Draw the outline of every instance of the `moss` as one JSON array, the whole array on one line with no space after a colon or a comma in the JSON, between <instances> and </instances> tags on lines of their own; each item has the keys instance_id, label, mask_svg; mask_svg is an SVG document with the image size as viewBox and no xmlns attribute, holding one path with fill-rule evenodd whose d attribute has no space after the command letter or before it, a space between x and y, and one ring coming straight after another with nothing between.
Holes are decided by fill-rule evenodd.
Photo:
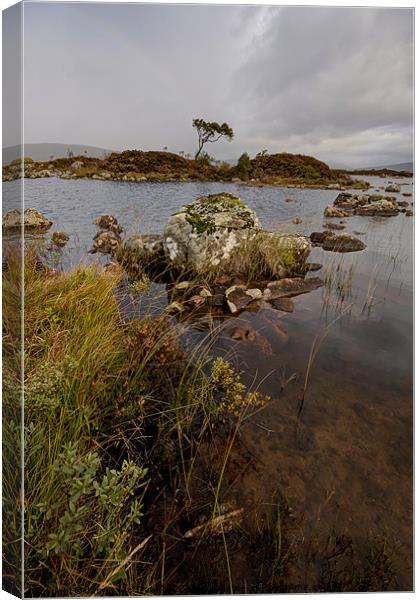
<instances>
[{"instance_id":1,"label":"moss","mask_svg":"<svg viewBox=\"0 0 420 600\"><path fill-rule=\"evenodd\" d=\"M191 204L187 205L182 209L186 214L186 219L197 233L212 232L216 229L214 215L226 212L232 214L245 223L244 228L253 228L255 225L255 215L239 198L229 193L224 193L206 196L199 199Z\"/></svg>"}]
</instances>

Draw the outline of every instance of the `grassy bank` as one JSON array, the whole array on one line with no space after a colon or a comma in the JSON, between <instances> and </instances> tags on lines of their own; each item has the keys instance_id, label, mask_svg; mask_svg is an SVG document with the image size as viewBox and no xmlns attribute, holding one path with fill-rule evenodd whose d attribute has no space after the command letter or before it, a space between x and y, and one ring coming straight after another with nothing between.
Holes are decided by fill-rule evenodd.
<instances>
[{"instance_id":1,"label":"grassy bank","mask_svg":"<svg viewBox=\"0 0 420 600\"><path fill-rule=\"evenodd\" d=\"M365 555L358 554L350 538L331 532L326 541L307 539L279 491L262 505L242 504L241 472L258 464L241 445L240 430L249 417L262 409L270 399L244 387L237 372L223 359L210 357L206 339L189 354L181 347L173 323L160 316L126 323L121 320L115 291L121 274L106 274L96 266L82 267L61 274L50 272L30 250L24 263L25 299L24 361L25 415L25 596L127 595L309 591L356 591L396 589L389 546L380 542L366 543ZM3 276L4 310L4 384L6 423L18 424L18 408L20 341L19 331L20 257L11 253ZM4 473L11 492L16 492L16 470ZM12 494L6 517L10 522L16 512ZM9 439L12 448L14 431L11 427ZM308 585L301 573L310 573Z\"/></svg>"},{"instance_id":2,"label":"grassy bank","mask_svg":"<svg viewBox=\"0 0 420 600\"><path fill-rule=\"evenodd\" d=\"M184 533L197 525L196 517L218 518L224 497L224 474L230 450L242 417L266 401L255 392L248 393L231 367L220 358L209 364L204 346L191 358L180 348L172 324L164 318L152 320L148 318L127 324L121 321L114 290L119 275L105 275L95 267L79 268L67 273L53 274L42 268L35 254L28 253L24 267L25 293L25 590L27 595L146 594L161 591L169 584L164 564L176 564L171 548ZM19 264L19 256L11 256L4 278L4 296L11 299L19 292L19 279L14 276ZM6 340L11 338L16 325L10 309L6 310L5 329ZM11 370L6 376L6 392L18 383ZM205 528L192 536L205 534Z\"/></svg>"}]
</instances>

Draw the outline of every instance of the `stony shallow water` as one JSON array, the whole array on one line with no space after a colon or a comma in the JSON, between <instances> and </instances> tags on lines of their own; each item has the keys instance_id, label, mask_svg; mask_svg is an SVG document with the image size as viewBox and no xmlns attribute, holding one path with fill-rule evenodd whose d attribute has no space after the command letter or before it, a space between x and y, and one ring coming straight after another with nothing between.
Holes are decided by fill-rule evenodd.
<instances>
[{"instance_id":1,"label":"stony shallow water","mask_svg":"<svg viewBox=\"0 0 420 600\"><path fill-rule=\"evenodd\" d=\"M243 471L238 501L243 504L266 500L279 490L294 511L302 535L321 539L333 530L349 535L363 549L371 539L385 540L397 547L396 558L400 571L399 589L411 589L412 539L412 482L413 234L413 219L401 214L392 218L348 217L345 232L355 232L368 245L365 251L338 255L315 247L310 259L324 265L318 275L326 280L326 287L294 299L294 313L283 313L266 308L257 312L245 311L238 318L212 322L206 317L190 326L184 325L192 349L205 340L215 354L227 355L243 372L244 378L274 398L265 410L248 420L241 435L246 449L258 459L253 468ZM39 209L55 222L54 229L65 230L72 238L62 257L66 266L85 260L99 260L86 254L95 231L92 219L105 212L116 216L128 232L160 233L170 213L199 196L224 190L237 194L258 214L264 227L308 234L322 230L324 207L334 201L338 191L256 187L219 183L172 183L162 184L41 179L25 181L25 205ZM122 302L126 315L136 316L144 310L144 303L125 297ZM232 329L239 326L253 331L253 341L233 341ZM9 210L17 182L3 183L4 195L3 211ZM164 285L151 287L155 307L167 302ZM399 179L402 192L413 192L412 179ZM370 191L386 185L389 179L368 178L373 186ZM302 219L300 226L291 224L296 215ZM309 584L301 573L299 581L304 586ZM313 346L313 363L307 370Z\"/></svg>"}]
</instances>

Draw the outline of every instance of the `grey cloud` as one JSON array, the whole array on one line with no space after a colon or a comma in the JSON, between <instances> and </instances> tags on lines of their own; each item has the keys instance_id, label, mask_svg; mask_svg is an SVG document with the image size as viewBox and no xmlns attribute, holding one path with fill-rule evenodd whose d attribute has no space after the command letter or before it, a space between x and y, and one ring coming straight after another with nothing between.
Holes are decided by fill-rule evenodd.
<instances>
[{"instance_id":1,"label":"grey cloud","mask_svg":"<svg viewBox=\"0 0 420 600\"><path fill-rule=\"evenodd\" d=\"M236 85L243 93L242 113L247 115L247 135L250 141L254 136L266 138L270 151L281 145L284 150L284 140L295 136L295 146L306 146L327 139L335 140L340 146L346 138L357 144L357 135L369 130L375 138L375 129L379 127L377 149L370 145L372 161L388 143L382 128L399 129L406 137L406 143L402 150L406 157L411 155L413 107L412 73L413 31L412 12L408 10L363 9L351 8L280 8L272 18L267 28L249 49L249 59L237 75ZM359 147L360 158L364 158L364 149Z\"/></svg>"},{"instance_id":2,"label":"grey cloud","mask_svg":"<svg viewBox=\"0 0 420 600\"><path fill-rule=\"evenodd\" d=\"M350 8L301 8L236 6L57 3L27 2L25 7L25 133L27 142L83 143L110 148L163 148L193 152L196 143L190 120L196 116L229 122L235 130L235 141L210 147L210 152L220 158L237 156L243 151L254 153L262 149L309 153L329 162L337 161L346 164L373 164L387 157L392 163L411 159L412 132L413 16L410 10Z\"/></svg>"}]
</instances>

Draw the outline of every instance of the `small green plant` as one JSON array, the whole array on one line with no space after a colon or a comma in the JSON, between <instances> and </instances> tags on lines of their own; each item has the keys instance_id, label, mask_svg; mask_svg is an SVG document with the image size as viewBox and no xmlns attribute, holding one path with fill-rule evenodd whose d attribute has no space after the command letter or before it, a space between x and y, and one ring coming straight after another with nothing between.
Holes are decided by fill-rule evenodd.
<instances>
[{"instance_id":1,"label":"small green plant","mask_svg":"<svg viewBox=\"0 0 420 600\"><path fill-rule=\"evenodd\" d=\"M148 288L150 284L150 280L148 276L145 272L141 272L135 282L129 283L129 290L130 294L135 295L140 295L144 293Z\"/></svg>"}]
</instances>

